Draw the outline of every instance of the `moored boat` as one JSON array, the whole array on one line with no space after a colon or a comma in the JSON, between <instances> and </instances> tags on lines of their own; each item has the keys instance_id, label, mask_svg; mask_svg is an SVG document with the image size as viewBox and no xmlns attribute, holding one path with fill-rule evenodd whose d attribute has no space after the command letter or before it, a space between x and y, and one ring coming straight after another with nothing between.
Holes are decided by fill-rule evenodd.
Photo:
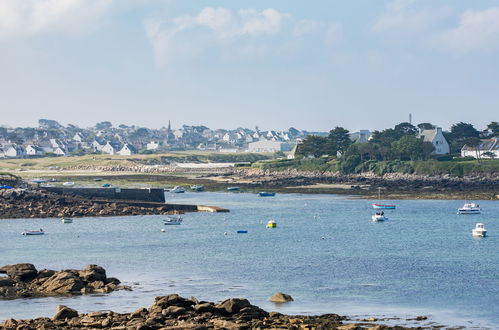
<instances>
[{"instance_id":1,"label":"moored boat","mask_svg":"<svg viewBox=\"0 0 499 330\"><path fill-rule=\"evenodd\" d=\"M61 223L71 223L74 221L70 218L63 218L65 217L61 218Z\"/></svg>"},{"instance_id":2,"label":"moored boat","mask_svg":"<svg viewBox=\"0 0 499 330\"><path fill-rule=\"evenodd\" d=\"M180 225L182 223L183 219L181 216L168 216L166 220L163 220L164 224L167 225Z\"/></svg>"},{"instance_id":3,"label":"moored boat","mask_svg":"<svg viewBox=\"0 0 499 330\"><path fill-rule=\"evenodd\" d=\"M257 194L261 197L271 197L275 196L275 193L265 192L260 192Z\"/></svg>"},{"instance_id":4,"label":"moored boat","mask_svg":"<svg viewBox=\"0 0 499 330\"><path fill-rule=\"evenodd\" d=\"M190 189L194 191L201 192L199 191L204 191L204 186L200 185L193 185L189 187L191 188Z\"/></svg>"},{"instance_id":5,"label":"moored boat","mask_svg":"<svg viewBox=\"0 0 499 330\"><path fill-rule=\"evenodd\" d=\"M231 191L239 191L240 189L240 187L238 186L231 186L226 188L228 189L226 190Z\"/></svg>"},{"instance_id":6,"label":"moored boat","mask_svg":"<svg viewBox=\"0 0 499 330\"><path fill-rule=\"evenodd\" d=\"M33 235L44 235L44 233L43 229L35 230L27 230L25 229L21 234L26 236Z\"/></svg>"},{"instance_id":7,"label":"moored boat","mask_svg":"<svg viewBox=\"0 0 499 330\"><path fill-rule=\"evenodd\" d=\"M372 206L375 209L395 209L397 205L389 204L373 203ZM378 188L378 200L381 200L381 188Z\"/></svg>"},{"instance_id":8,"label":"moored boat","mask_svg":"<svg viewBox=\"0 0 499 330\"><path fill-rule=\"evenodd\" d=\"M391 205L383 204L373 203L372 205L374 209L395 209L396 207L396 205Z\"/></svg>"},{"instance_id":9,"label":"moored boat","mask_svg":"<svg viewBox=\"0 0 499 330\"><path fill-rule=\"evenodd\" d=\"M487 233L487 231L485 228L483 223L477 223L475 227L472 231L472 235L476 237L485 237Z\"/></svg>"},{"instance_id":10,"label":"moored boat","mask_svg":"<svg viewBox=\"0 0 499 330\"><path fill-rule=\"evenodd\" d=\"M478 204L474 203L465 203L462 208L459 208L458 210L458 214L480 214L481 212L481 210Z\"/></svg>"},{"instance_id":11,"label":"moored boat","mask_svg":"<svg viewBox=\"0 0 499 330\"><path fill-rule=\"evenodd\" d=\"M66 186L73 186L76 184L73 182L65 182L61 185Z\"/></svg>"},{"instance_id":12,"label":"moored boat","mask_svg":"<svg viewBox=\"0 0 499 330\"><path fill-rule=\"evenodd\" d=\"M174 188L170 189L170 191L168 192L173 193L184 193L185 191L185 189L183 187L179 186L175 186Z\"/></svg>"},{"instance_id":13,"label":"moored boat","mask_svg":"<svg viewBox=\"0 0 499 330\"><path fill-rule=\"evenodd\" d=\"M389 219L386 216L385 218L384 212L376 212L372 217L372 221L377 222L381 221L385 221Z\"/></svg>"}]
</instances>

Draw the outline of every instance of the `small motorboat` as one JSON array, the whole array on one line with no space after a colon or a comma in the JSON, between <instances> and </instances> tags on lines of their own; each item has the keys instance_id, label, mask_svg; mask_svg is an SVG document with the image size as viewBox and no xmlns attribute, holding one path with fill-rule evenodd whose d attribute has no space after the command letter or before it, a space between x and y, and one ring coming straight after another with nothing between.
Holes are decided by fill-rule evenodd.
<instances>
[{"instance_id":1,"label":"small motorboat","mask_svg":"<svg viewBox=\"0 0 499 330\"><path fill-rule=\"evenodd\" d=\"M478 204L474 203L465 203L462 208L459 208L458 210L458 214L480 214L481 210Z\"/></svg>"},{"instance_id":2,"label":"small motorboat","mask_svg":"<svg viewBox=\"0 0 499 330\"><path fill-rule=\"evenodd\" d=\"M237 232L235 233L240 234L245 234L249 232L246 230L237 230Z\"/></svg>"},{"instance_id":3,"label":"small motorboat","mask_svg":"<svg viewBox=\"0 0 499 330\"><path fill-rule=\"evenodd\" d=\"M265 192L260 192L257 194L261 197L271 197L275 196L275 193Z\"/></svg>"},{"instance_id":4,"label":"small motorboat","mask_svg":"<svg viewBox=\"0 0 499 330\"><path fill-rule=\"evenodd\" d=\"M100 186L106 188L104 187L109 187L112 185L108 183L105 183Z\"/></svg>"},{"instance_id":5,"label":"small motorboat","mask_svg":"<svg viewBox=\"0 0 499 330\"><path fill-rule=\"evenodd\" d=\"M174 188L170 189L170 191L168 192L173 193L185 193L185 189L183 187L179 186L175 186Z\"/></svg>"},{"instance_id":6,"label":"small motorboat","mask_svg":"<svg viewBox=\"0 0 499 330\"><path fill-rule=\"evenodd\" d=\"M43 229L35 230L27 230L25 229L21 234L26 236L33 235L44 235L44 233Z\"/></svg>"},{"instance_id":7,"label":"small motorboat","mask_svg":"<svg viewBox=\"0 0 499 330\"><path fill-rule=\"evenodd\" d=\"M374 203L373 205L372 203L373 208L376 209L395 209L396 207L396 205L390 205Z\"/></svg>"},{"instance_id":8,"label":"small motorboat","mask_svg":"<svg viewBox=\"0 0 499 330\"><path fill-rule=\"evenodd\" d=\"M65 217L61 218L61 223L71 223L73 222L72 218L63 218Z\"/></svg>"},{"instance_id":9,"label":"small motorboat","mask_svg":"<svg viewBox=\"0 0 499 330\"><path fill-rule=\"evenodd\" d=\"M200 185L193 185L189 187L191 188L190 189L193 191L198 191L196 192L204 191L204 186Z\"/></svg>"},{"instance_id":10,"label":"small motorboat","mask_svg":"<svg viewBox=\"0 0 499 330\"><path fill-rule=\"evenodd\" d=\"M277 227L277 223L273 220L272 220L268 221L268 222L266 226L266 228L275 228Z\"/></svg>"},{"instance_id":11,"label":"small motorboat","mask_svg":"<svg viewBox=\"0 0 499 330\"><path fill-rule=\"evenodd\" d=\"M66 186L73 186L76 184L73 182L65 182L61 185Z\"/></svg>"},{"instance_id":12,"label":"small motorboat","mask_svg":"<svg viewBox=\"0 0 499 330\"><path fill-rule=\"evenodd\" d=\"M472 231L472 235L476 237L485 237L487 233L487 231L485 228L483 223L477 223L475 227Z\"/></svg>"},{"instance_id":13,"label":"small motorboat","mask_svg":"<svg viewBox=\"0 0 499 330\"><path fill-rule=\"evenodd\" d=\"M231 186L226 188L228 189L226 190L231 191L239 191L240 189L240 187L238 186Z\"/></svg>"},{"instance_id":14,"label":"small motorboat","mask_svg":"<svg viewBox=\"0 0 499 330\"><path fill-rule=\"evenodd\" d=\"M183 220L181 216L167 216L169 217L165 220L163 220L164 224L167 225L179 225L181 224Z\"/></svg>"},{"instance_id":15,"label":"small motorboat","mask_svg":"<svg viewBox=\"0 0 499 330\"><path fill-rule=\"evenodd\" d=\"M389 219L386 216L385 218L384 212L376 212L372 217L372 221L377 222L381 221L385 221Z\"/></svg>"}]
</instances>

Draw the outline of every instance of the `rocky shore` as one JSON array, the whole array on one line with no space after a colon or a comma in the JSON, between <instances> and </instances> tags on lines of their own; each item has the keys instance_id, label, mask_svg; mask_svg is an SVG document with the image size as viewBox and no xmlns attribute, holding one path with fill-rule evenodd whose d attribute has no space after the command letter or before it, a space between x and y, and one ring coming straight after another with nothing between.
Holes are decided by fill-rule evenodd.
<instances>
[{"instance_id":1,"label":"rocky shore","mask_svg":"<svg viewBox=\"0 0 499 330\"><path fill-rule=\"evenodd\" d=\"M59 305L53 318L43 317L27 320L18 320L10 319L0 324L0 328L8 330L23 329L111 329L119 330L132 329L142 330L167 329L177 330L184 329L278 329L328 329L351 330L363 329L380 330L396 329L401 330L410 328L398 326L387 326L375 324L375 318L361 323L350 323L347 317L331 314L316 316L293 316L272 312L268 312L251 304L247 299L234 298L228 299L218 304L212 302L200 301L195 298L183 298L176 294L166 296L156 297L154 304L147 309L141 308L133 312L124 314L107 311L80 314L70 307Z\"/></svg>"},{"instance_id":2,"label":"rocky shore","mask_svg":"<svg viewBox=\"0 0 499 330\"><path fill-rule=\"evenodd\" d=\"M143 215L171 214L179 211L174 205L170 204L118 201L101 200L84 198L79 196L61 195L38 190L12 189L4 189L0 191L0 219L29 218L72 217L97 216L120 216Z\"/></svg>"},{"instance_id":3,"label":"rocky shore","mask_svg":"<svg viewBox=\"0 0 499 330\"><path fill-rule=\"evenodd\" d=\"M499 176L484 176L454 177L447 175L435 176L395 173L389 173L379 177L373 173L353 174L344 175L338 172L298 171L294 170L282 171L265 171L254 169L234 169L229 173L208 175L212 177L218 177L230 183L238 183L249 189L263 189L293 192L316 192L357 195L370 198L376 197L379 187L385 191L384 196L390 198L415 198L438 197L439 194L448 199L455 198L461 198L466 195L479 197L481 199L499 199ZM332 185L329 189L319 185Z\"/></svg>"},{"instance_id":4,"label":"rocky shore","mask_svg":"<svg viewBox=\"0 0 499 330\"><path fill-rule=\"evenodd\" d=\"M22 264L6 265L0 268L0 274L5 274L8 276L0 276L0 299L9 299L63 295L87 294L96 293L109 293L118 290L131 290L128 286L120 285L120 281L116 278L111 277L107 277L105 269L96 265L88 265L82 270L76 270L72 269L57 271L45 269L38 271L33 264L24 263Z\"/></svg>"}]
</instances>

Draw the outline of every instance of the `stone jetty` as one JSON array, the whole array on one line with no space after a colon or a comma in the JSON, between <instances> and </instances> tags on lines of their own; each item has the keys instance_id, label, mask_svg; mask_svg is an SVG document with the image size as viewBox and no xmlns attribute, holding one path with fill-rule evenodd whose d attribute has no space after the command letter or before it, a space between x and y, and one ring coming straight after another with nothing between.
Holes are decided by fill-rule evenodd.
<instances>
[{"instance_id":1,"label":"stone jetty","mask_svg":"<svg viewBox=\"0 0 499 330\"><path fill-rule=\"evenodd\" d=\"M110 311L104 311L82 314L67 306L60 305L52 318L44 317L28 320L18 320L10 319L0 324L0 328L8 330L23 329L112 329L120 330L131 329L143 330L166 329L178 330L183 329L242 329L335 329L344 330L369 329L374 330L405 329L409 328L378 325L372 322L367 321L363 323L349 324L346 317L333 314L329 314L318 316L295 316L285 315L275 312L270 313L250 303L247 299L235 298L228 299L218 304L206 301L200 301L193 297L188 299L175 294L166 296L156 297L153 305L148 308L140 308L133 312L121 314Z\"/></svg>"},{"instance_id":2,"label":"stone jetty","mask_svg":"<svg viewBox=\"0 0 499 330\"><path fill-rule=\"evenodd\" d=\"M109 293L118 290L130 290L130 287L121 285L118 279L111 277L107 277L105 269L97 265L88 265L82 270L78 270L70 269L58 271L44 269L38 271L33 264L27 263L7 265L0 268L0 274L5 274L8 276L0 276L0 299L11 299L33 297L37 297L99 293Z\"/></svg>"},{"instance_id":3,"label":"stone jetty","mask_svg":"<svg viewBox=\"0 0 499 330\"><path fill-rule=\"evenodd\" d=\"M222 208L206 206L170 204L150 202L124 201L118 200L107 200L69 195L61 195L45 191L37 190L13 189L0 190L0 219L31 218L81 217L100 216L102 217L111 216L152 215L157 215L190 212L204 211L215 212L228 212L228 210Z\"/></svg>"}]
</instances>

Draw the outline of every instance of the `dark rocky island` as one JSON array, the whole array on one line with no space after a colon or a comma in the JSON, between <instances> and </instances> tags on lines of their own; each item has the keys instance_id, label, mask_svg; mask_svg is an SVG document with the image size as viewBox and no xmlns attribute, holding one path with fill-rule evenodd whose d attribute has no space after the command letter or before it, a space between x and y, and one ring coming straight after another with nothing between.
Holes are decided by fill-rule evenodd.
<instances>
[{"instance_id":1,"label":"dark rocky island","mask_svg":"<svg viewBox=\"0 0 499 330\"><path fill-rule=\"evenodd\" d=\"M23 263L24 264L7 265L0 268L0 274L6 274L7 276L0 276L0 299L11 299L33 297L41 297L63 295L70 295L100 293L107 293L119 290L131 290L128 286L121 285L118 279L111 277L107 277L105 269L96 265L88 265L82 270L76 270L72 269L57 271L45 269L38 271L33 264Z\"/></svg>"}]
</instances>

